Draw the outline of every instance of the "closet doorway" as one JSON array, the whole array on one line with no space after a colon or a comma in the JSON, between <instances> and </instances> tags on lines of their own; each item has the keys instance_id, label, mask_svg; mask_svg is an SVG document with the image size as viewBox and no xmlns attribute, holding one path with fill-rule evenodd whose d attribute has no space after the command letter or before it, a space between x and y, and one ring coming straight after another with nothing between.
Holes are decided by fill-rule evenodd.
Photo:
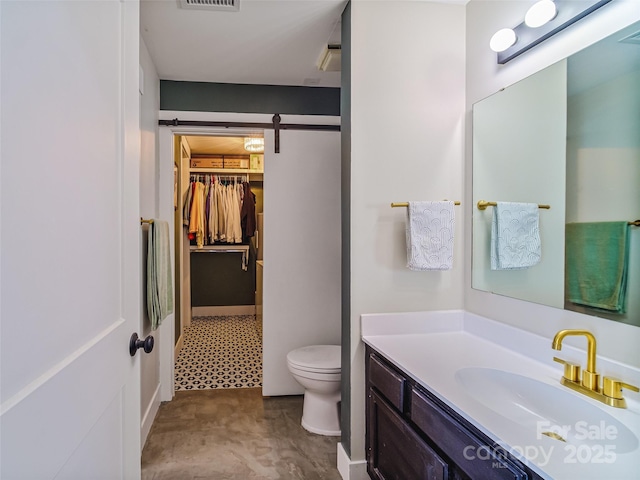
<instances>
[{"instance_id":1,"label":"closet doorway","mask_svg":"<svg viewBox=\"0 0 640 480\"><path fill-rule=\"evenodd\" d=\"M262 348L261 281L263 250L260 238L263 232L264 142L262 131L239 131L203 135L187 134L174 136L175 166L174 207L175 211L176 279L175 364L175 391L235 388L260 388L262 384Z\"/></svg>"},{"instance_id":2,"label":"closet doorway","mask_svg":"<svg viewBox=\"0 0 640 480\"><path fill-rule=\"evenodd\" d=\"M262 392L263 396L298 395L304 391L288 371L286 356L289 351L307 345L340 344L341 318L341 186L340 134L339 130L289 129L279 131L279 152L275 154L277 138L273 129L265 128L263 190L264 234L259 230L257 237L263 246L264 276L262 301L258 298L258 314L262 304ZM179 182L191 173L180 169L174 174L174 164L181 153L179 136L239 136L234 127L165 125L159 130L160 172L159 184L161 216L171 217L171 223L181 225L182 205L174 207L174 177ZM159 336L160 378L159 392L161 401L171 400L175 393L174 355L181 347L179 338L191 318L191 299L181 299L181 304L174 309L181 320L174 333L173 325ZM231 121L253 122L257 121L268 122L271 116L248 115L196 114L185 121L220 123ZM178 269L191 254L186 248L186 242L176 241L174 245L176 264L176 300L191 276ZM339 125L339 117L292 116L282 120L296 124ZM228 254L239 259L233 263L240 269L241 254ZM260 266L256 265L256 286L259 286ZM164 114L173 119L176 111ZM192 152L183 152L187 158ZM223 255L217 253L198 255Z\"/></svg>"}]
</instances>

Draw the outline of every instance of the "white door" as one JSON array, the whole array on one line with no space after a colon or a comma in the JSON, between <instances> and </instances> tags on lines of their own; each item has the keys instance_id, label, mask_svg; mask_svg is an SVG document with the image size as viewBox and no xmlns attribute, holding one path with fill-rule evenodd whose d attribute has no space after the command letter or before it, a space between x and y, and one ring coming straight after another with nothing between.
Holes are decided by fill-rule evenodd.
<instances>
[{"instance_id":1,"label":"white door","mask_svg":"<svg viewBox=\"0 0 640 480\"><path fill-rule=\"evenodd\" d=\"M141 311L139 193L139 7L136 1L101 0L87 1L0 2L1 85L1 262L1 330L0 479L115 479L140 477L140 430L139 357L130 357L127 344L132 333L139 329Z\"/></svg>"},{"instance_id":2,"label":"white door","mask_svg":"<svg viewBox=\"0 0 640 480\"><path fill-rule=\"evenodd\" d=\"M289 351L306 345L340 344L341 326L341 176L340 133L336 131L306 131L286 130L280 131L280 153L274 154L274 130L265 130L264 183L264 261L263 286L263 396L299 394L304 391L288 371L286 356Z\"/></svg>"}]
</instances>

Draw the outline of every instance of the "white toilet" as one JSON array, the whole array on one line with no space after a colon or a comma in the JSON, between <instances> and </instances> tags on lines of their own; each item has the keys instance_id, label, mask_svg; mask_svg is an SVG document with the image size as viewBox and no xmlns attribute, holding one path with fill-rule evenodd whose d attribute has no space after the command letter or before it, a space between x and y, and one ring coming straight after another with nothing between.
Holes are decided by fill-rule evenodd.
<instances>
[{"instance_id":1,"label":"white toilet","mask_svg":"<svg viewBox=\"0 0 640 480\"><path fill-rule=\"evenodd\" d=\"M300 348L289 352L287 356L287 362L289 370L297 382L305 388L302 419L301 424L308 431L319 435L337 436L341 435L339 416L339 409L341 381L341 354L339 345L315 345Z\"/></svg>"}]
</instances>

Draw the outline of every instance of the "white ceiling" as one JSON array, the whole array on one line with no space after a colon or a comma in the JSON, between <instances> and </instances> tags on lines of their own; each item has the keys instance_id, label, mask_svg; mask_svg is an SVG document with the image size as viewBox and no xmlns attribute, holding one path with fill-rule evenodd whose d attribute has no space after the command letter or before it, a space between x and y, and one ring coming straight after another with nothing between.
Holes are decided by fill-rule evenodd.
<instances>
[{"instance_id":1,"label":"white ceiling","mask_svg":"<svg viewBox=\"0 0 640 480\"><path fill-rule=\"evenodd\" d=\"M179 0L141 0L141 34L161 79L189 81L253 84L340 87L340 72L322 72L317 67L317 63L327 43L340 43L340 16L348 0L240 0L239 12L188 10L181 8Z\"/></svg>"}]
</instances>

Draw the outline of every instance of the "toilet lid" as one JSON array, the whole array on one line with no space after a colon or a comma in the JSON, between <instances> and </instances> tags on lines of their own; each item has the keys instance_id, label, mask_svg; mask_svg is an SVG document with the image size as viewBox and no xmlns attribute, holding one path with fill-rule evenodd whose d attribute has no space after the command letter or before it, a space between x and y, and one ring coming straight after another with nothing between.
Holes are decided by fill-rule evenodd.
<instances>
[{"instance_id":1,"label":"toilet lid","mask_svg":"<svg viewBox=\"0 0 640 480\"><path fill-rule=\"evenodd\" d=\"M339 345L315 345L300 348L289 352L287 356L287 361L292 365L299 369L314 372L339 373L341 368L341 350Z\"/></svg>"}]
</instances>

